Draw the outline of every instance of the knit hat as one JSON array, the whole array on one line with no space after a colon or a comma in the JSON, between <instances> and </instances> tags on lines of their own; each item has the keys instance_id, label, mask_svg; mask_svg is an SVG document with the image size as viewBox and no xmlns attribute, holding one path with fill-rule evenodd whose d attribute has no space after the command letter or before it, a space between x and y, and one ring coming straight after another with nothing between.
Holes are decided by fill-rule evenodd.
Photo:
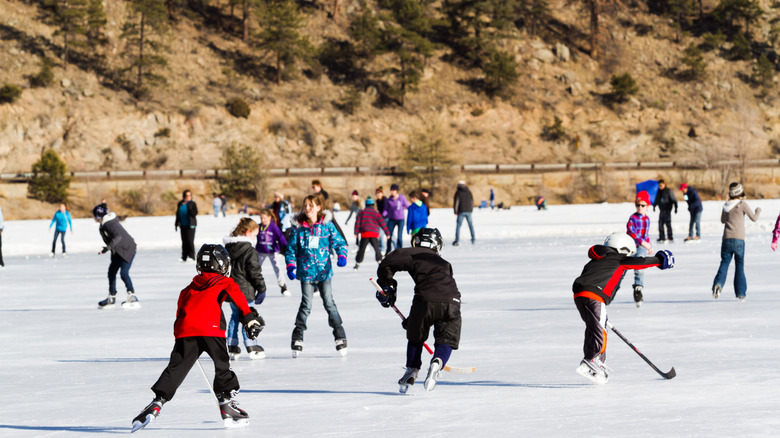
<instances>
[{"instance_id":1,"label":"knit hat","mask_svg":"<svg viewBox=\"0 0 780 438\"><path fill-rule=\"evenodd\" d=\"M648 205L650 205L650 200L649 195L647 191L640 191L637 195L635 201L635 203L643 202L647 204Z\"/></svg>"},{"instance_id":2,"label":"knit hat","mask_svg":"<svg viewBox=\"0 0 780 438\"><path fill-rule=\"evenodd\" d=\"M680 186L680 190L683 190L688 188L688 185L686 183L682 183Z\"/></svg>"},{"instance_id":3,"label":"knit hat","mask_svg":"<svg viewBox=\"0 0 780 438\"><path fill-rule=\"evenodd\" d=\"M391 192L393 190L398 191L399 189L399 188L398 184L393 183L390 188Z\"/></svg>"},{"instance_id":4,"label":"knit hat","mask_svg":"<svg viewBox=\"0 0 780 438\"><path fill-rule=\"evenodd\" d=\"M284 197L282 193L277 191L277 192L274 193L274 196L278 196L278 197L283 199Z\"/></svg>"},{"instance_id":5,"label":"knit hat","mask_svg":"<svg viewBox=\"0 0 780 438\"><path fill-rule=\"evenodd\" d=\"M109 210L106 203L102 203L95 206L92 211L93 217L98 220L100 220L109 213Z\"/></svg>"},{"instance_id":6,"label":"knit hat","mask_svg":"<svg viewBox=\"0 0 780 438\"><path fill-rule=\"evenodd\" d=\"M366 205L374 205L375 203L374 199L370 195L366 197L365 204Z\"/></svg>"},{"instance_id":7,"label":"knit hat","mask_svg":"<svg viewBox=\"0 0 780 438\"><path fill-rule=\"evenodd\" d=\"M458 183L458 185L464 185L464 186L466 185L466 181L464 180L459 180Z\"/></svg>"},{"instance_id":8,"label":"knit hat","mask_svg":"<svg viewBox=\"0 0 780 438\"><path fill-rule=\"evenodd\" d=\"M352 195L353 196L357 196L358 194L357 190L353 190Z\"/></svg>"},{"instance_id":9,"label":"knit hat","mask_svg":"<svg viewBox=\"0 0 780 438\"><path fill-rule=\"evenodd\" d=\"M732 198L736 198L740 197L744 195L744 191L742 186L739 182L735 182L730 184L729 189L729 197Z\"/></svg>"},{"instance_id":10,"label":"knit hat","mask_svg":"<svg viewBox=\"0 0 780 438\"><path fill-rule=\"evenodd\" d=\"M375 193L383 193L383 186L378 186L376 189Z\"/></svg>"}]
</instances>

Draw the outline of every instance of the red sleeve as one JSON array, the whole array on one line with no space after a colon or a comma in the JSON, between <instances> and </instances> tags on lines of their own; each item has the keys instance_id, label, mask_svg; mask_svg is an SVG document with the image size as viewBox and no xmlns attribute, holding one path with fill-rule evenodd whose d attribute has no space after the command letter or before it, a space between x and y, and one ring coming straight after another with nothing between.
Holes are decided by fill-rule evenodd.
<instances>
[{"instance_id":1,"label":"red sleeve","mask_svg":"<svg viewBox=\"0 0 780 438\"><path fill-rule=\"evenodd\" d=\"M241 291L239 286L235 282L232 278L224 277L227 281L225 286L225 290L234 304L238 307L240 311L242 316L252 313L245 296Z\"/></svg>"}]
</instances>

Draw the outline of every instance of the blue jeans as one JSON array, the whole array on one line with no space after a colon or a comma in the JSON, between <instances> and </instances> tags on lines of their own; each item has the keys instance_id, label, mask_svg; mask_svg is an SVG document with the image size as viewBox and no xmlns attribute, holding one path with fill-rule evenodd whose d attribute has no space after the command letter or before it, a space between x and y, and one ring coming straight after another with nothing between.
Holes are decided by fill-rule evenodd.
<instances>
[{"instance_id":1,"label":"blue jeans","mask_svg":"<svg viewBox=\"0 0 780 438\"><path fill-rule=\"evenodd\" d=\"M328 315L328 323L333 329L333 333L334 339L345 339L346 337L342 324L342 320L332 296L332 288L331 279L316 283L319 290L323 305ZM303 334L307 327L306 322L311 311L314 288L315 284L301 281L301 288L302 292L301 303L296 317L295 326L292 335L292 340L303 340Z\"/></svg>"},{"instance_id":2,"label":"blue jeans","mask_svg":"<svg viewBox=\"0 0 780 438\"><path fill-rule=\"evenodd\" d=\"M689 237L692 238L694 237L694 226L695 228L695 236L701 237L701 216L702 212L700 211L696 213L691 213L691 216L689 224Z\"/></svg>"},{"instance_id":3,"label":"blue jeans","mask_svg":"<svg viewBox=\"0 0 780 438\"><path fill-rule=\"evenodd\" d=\"M238 332L240 331L243 336L244 344L247 347L259 345L257 339L252 340L248 338L246 333L240 323L240 313L238 307L232 302L229 304L232 311L230 319L228 322L227 333L227 346L239 346ZM254 302L249 302L249 308L255 308Z\"/></svg>"},{"instance_id":4,"label":"blue jeans","mask_svg":"<svg viewBox=\"0 0 780 438\"><path fill-rule=\"evenodd\" d=\"M218 217L219 216L220 208L219 206L213 206L214 217Z\"/></svg>"},{"instance_id":5,"label":"blue jeans","mask_svg":"<svg viewBox=\"0 0 780 438\"><path fill-rule=\"evenodd\" d=\"M643 286L643 282L644 272L643 270L634 270L634 286ZM645 257L648 253L646 248L642 246L638 246L635 256L638 257Z\"/></svg>"},{"instance_id":6,"label":"blue jeans","mask_svg":"<svg viewBox=\"0 0 780 438\"><path fill-rule=\"evenodd\" d=\"M405 221L404 219L397 220L391 219L387 219L387 224L389 231L389 236L392 243L392 236L394 232L394 228L398 227L397 228L397 240L395 243L395 249L402 248L402 240ZM388 246L388 252L390 249Z\"/></svg>"},{"instance_id":7,"label":"blue jeans","mask_svg":"<svg viewBox=\"0 0 780 438\"><path fill-rule=\"evenodd\" d=\"M735 293L737 297L744 297L746 294L746 280L744 270L744 261L745 241L740 239L723 239L721 247L721 262L712 286L718 285L722 288L725 283L730 263L733 255L735 261L735 276L734 281Z\"/></svg>"},{"instance_id":8,"label":"blue jeans","mask_svg":"<svg viewBox=\"0 0 780 438\"><path fill-rule=\"evenodd\" d=\"M116 295L117 292L116 287L116 275L118 271L120 273L120 277L124 283L128 292L134 292L134 288L131 279L129 275L129 271L132 265L135 256L135 252L130 261L126 261L113 251L111 254L111 262L108 269L109 291L110 295Z\"/></svg>"},{"instance_id":9,"label":"blue jeans","mask_svg":"<svg viewBox=\"0 0 780 438\"><path fill-rule=\"evenodd\" d=\"M460 228L464 218L467 220L468 226L470 231L472 244L475 240L475 234L472 221L472 212L464 212L462 213L458 213L456 223L456 233L455 242L459 241Z\"/></svg>"},{"instance_id":10,"label":"blue jeans","mask_svg":"<svg viewBox=\"0 0 780 438\"><path fill-rule=\"evenodd\" d=\"M66 231L62 231L58 230L55 229L54 237L53 239L51 252L55 254L56 244L57 238L60 237L61 239L62 253L66 253L65 239Z\"/></svg>"}]
</instances>

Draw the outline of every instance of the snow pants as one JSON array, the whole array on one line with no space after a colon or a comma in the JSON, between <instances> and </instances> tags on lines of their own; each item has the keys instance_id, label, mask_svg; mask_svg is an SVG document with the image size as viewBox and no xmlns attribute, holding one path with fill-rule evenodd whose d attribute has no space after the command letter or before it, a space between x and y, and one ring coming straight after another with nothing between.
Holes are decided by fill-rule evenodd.
<instances>
[{"instance_id":1,"label":"snow pants","mask_svg":"<svg viewBox=\"0 0 780 438\"><path fill-rule=\"evenodd\" d=\"M192 227L181 227L180 230L181 234L182 248L182 255L181 259L185 262L188 257L196 261L195 254L194 240L196 228Z\"/></svg>"},{"instance_id":2,"label":"snow pants","mask_svg":"<svg viewBox=\"0 0 780 438\"><path fill-rule=\"evenodd\" d=\"M356 263L361 263L364 259L365 252L368 245L371 244L375 252L375 258L377 262L382 261L382 255L381 250L379 246L378 238L374 237L367 238L365 237L360 239L360 243L358 251L356 258Z\"/></svg>"},{"instance_id":3,"label":"snow pants","mask_svg":"<svg viewBox=\"0 0 780 438\"><path fill-rule=\"evenodd\" d=\"M586 326L584 338L583 351L583 358L589 360L598 356L603 363L606 359L606 349L607 341L606 322L607 318L606 305L602 302L586 297L576 297L574 300L578 311Z\"/></svg>"},{"instance_id":4,"label":"snow pants","mask_svg":"<svg viewBox=\"0 0 780 438\"><path fill-rule=\"evenodd\" d=\"M225 337L216 337L194 336L176 339L169 363L151 389L156 395L167 401L171 400L179 387L201 354L205 352L212 358L215 369L215 375L213 385L214 392L218 395L223 394L228 396L232 393L237 392L240 388L237 376L230 368L229 357Z\"/></svg>"}]
</instances>

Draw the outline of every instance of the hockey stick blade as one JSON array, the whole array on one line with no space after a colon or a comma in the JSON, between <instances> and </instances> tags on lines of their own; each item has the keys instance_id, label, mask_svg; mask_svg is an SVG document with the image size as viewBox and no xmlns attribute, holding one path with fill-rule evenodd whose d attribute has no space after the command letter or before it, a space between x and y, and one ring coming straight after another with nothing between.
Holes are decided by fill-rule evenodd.
<instances>
[{"instance_id":1,"label":"hockey stick blade","mask_svg":"<svg viewBox=\"0 0 780 438\"><path fill-rule=\"evenodd\" d=\"M448 365L443 366L443 370L449 372L453 374L468 374L473 373L476 371L476 367L452 367Z\"/></svg>"},{"instance_id":2,"label":"hockey stick blade","mask_svg":"<svg viewBox=\"0 0 780 438\"><path fill-rule=\"evenodd\" d=\"M614 332L619 337L636 353L654 370L660 375L666 379L669 380L676 376L676 372L673 367L669 372L664 373L659 369L643 354L625 337L609 322L607 320L606 326Z\"/></svg>"}]
</instances>

